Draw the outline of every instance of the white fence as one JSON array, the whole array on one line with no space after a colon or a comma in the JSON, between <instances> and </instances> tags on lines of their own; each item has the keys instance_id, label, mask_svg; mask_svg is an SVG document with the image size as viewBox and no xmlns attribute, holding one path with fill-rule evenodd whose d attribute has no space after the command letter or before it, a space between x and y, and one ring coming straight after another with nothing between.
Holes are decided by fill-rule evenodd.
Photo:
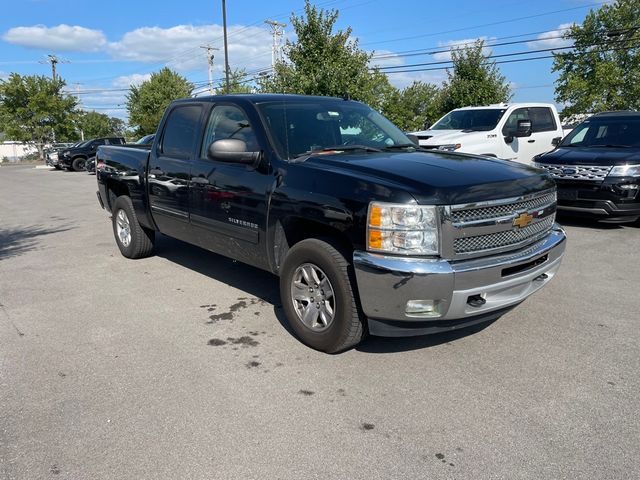
<instances>
[{"instance_id":1,"label":"white fence","mask_svg":"<svg viewBox=\"0 0 640 480\"><path fill-rule=\"evenodd\" d=\"M19 161L26 156L33 153L37 153L37 148L35 145L26 143L11 141L6 141L4 142L0 142L0 162L15 162Z\"/></svg>"}]
</instances>

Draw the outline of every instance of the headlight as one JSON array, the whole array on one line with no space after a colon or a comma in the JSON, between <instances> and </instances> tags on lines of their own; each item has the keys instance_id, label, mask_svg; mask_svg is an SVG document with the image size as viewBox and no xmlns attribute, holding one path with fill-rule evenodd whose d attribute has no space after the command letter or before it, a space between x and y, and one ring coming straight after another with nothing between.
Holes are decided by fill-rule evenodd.
<instances>
[{"instance_id":1,"label":"headlight","mask_svg":"<svg viewBox=\"0 0 640 480\"><path fill-rule=\"evenodd\" d=\"M62 152L62 156L66 156L69 155L70 152L67 150L66 150Z\"/></svg>"},{"instance_id":2,"label":"headlight","mask_svg":"<svg viewBox=\"0 0 640 480\"><path fill-rule=\"evenodd\" d=\"M451 144L441 145L436 149L443 151L454 151L460 148L461 148L461 144L457 143L459 144Z\"/></svg>"},{"instance_id":3,"label":"headlight","mask_svg":"<svg viewBox=\"0 0 640 480\"><path fill-rule=\"evenodd\" d=\"M439 254L438 229L438 220L435 206L426 206L372 202L369 207L368 215L367 246L369 251L415 255L435 255Z\"/></svg>"},{"instance_id":4,"label":"headlight","mask_svg":"<svg viewBox=\"0 0 640 480\"><path fill-rule=\"evenodd\" d=\"M611 170L608 175L610 177L617 177L636 176L640 176L640 165L622 165L620 166L614 166Z\"/></svg>"}]
</instances>

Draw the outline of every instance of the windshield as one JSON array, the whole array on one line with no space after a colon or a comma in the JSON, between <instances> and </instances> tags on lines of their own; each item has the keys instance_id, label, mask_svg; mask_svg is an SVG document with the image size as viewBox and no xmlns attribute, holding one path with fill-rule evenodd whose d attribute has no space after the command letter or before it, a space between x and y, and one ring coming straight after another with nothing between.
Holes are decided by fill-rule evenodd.
<instances>
[{"instance_id":1,"label":"windshield","mask_svg":"<svg viewBox=\"0 0 640 480\"><path fill-rule=\"evenodd\" d=\"M455 110L450 112L439 120L436 124L431 127L431 130L456 130L479 131L489 131L494 129L499 121L505 113L506 109L468 109L464 110Z\"/></svg>"},{"instance_id":2,"label":"windshield","mask_svg":"<svg viewBox=\"0 0 640 480\"><path fill-rule=\"evenodd\" d=\"M145 145L150 144L152 143L155 136L155 134L150 134L140 138L140 139L135 142L135 144L140 144Z\"/></svg>"},{"instance_id":3,"label":"windshield","mask_svg":"<svg viewBox=\"0 0 640 480\"><path fill-rule=\"evenodd\" d=\"M357 102L332 99L303 98L291 100L263 103L256 105L263 116L271 137L280 156L285 159L293 159L302 155L323 150L350 146L357 151L356 146L371 149L381 149L412 145L412 141L394 125L381 115L367 106ZM346 147L343 151L352 151Z\"/></svg>"},{"instance_id":4,"label":"windshield","mask_svg":"<svg viewBox=\"0 0 640 480\"><path fill-rule=\"evenodd\" d=\"M580 124L568 134L560 144L561 147L603 147L640 148L640 117L631 117L621 116L619 117L596 117L587 120Z\"/></svg>"}]
</instances>

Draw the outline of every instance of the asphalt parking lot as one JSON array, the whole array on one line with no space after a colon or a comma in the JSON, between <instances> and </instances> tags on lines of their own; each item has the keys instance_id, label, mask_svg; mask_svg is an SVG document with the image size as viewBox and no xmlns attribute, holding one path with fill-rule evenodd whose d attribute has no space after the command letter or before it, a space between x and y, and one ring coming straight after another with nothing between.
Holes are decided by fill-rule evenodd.
<instances>
[{"instance_id":1,"label":"asphalt parking lot","mask_svg":"<svg viewBox=\"0 0 640 480\"><path fill-rule=\"evenodd\" d=\"M640 478L640 296L640 227L571 222L566 226L569 238L564 264L551 284L494 324L453 334L407 339L369 339L356 349L334 357L308 349L289 334L280 309L276 277L163 236L159 238L156 257L134 261L122 258L113 239L109 217L97 204L95 178L86 174L3 166L0 170L0 479L208 478L217 479L625 479Z\"/></svg>"}]
</instances>

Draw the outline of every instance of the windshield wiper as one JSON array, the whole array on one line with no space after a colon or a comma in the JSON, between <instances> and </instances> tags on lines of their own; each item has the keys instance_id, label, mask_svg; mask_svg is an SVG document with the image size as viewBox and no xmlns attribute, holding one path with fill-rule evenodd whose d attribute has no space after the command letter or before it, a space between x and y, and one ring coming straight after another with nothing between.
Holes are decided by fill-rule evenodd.
<instances>
[{"instance_id":1,"label":"windshield wiper","mask_svg":"<svg viewBox=\"0 0 640 480\"><path fill-rule=\"evenodd\" d=\"M321 152L334 151L344 151L363 150L367 152L381 152L381 150L377 148L364 145L357 144L355 145L343 145L331 146L325 147L319 150L315 150L310 153L321 151Z\"/></svg>"},{"instance_id":2,"label":"windshield wiper","mask_svg":"<svg viewBox=\"0 0 640 480\"><path fill-rule=\"evenodd\" d=\"M392 150L410 149L411 148L417 151L420 147L417 145L413 143L408 143L406 144L399 144L387 146L384 149L385 151Z\"/></svg>"},{"instance_id":3,"label":"windshield wiper","mask_svg":"<svg viewBox=\"0 0 640 480\"><path fill-rule=\"evenodd\" d=\"M630 146L629 145L611 144L596 144L594 145L590 145L586 148L630 148Z\"/></svg>"},{"instance_id":4,"label":"windshield wiper","mask_svg":"<svg viewBox=\"0 0 640 480\"><path fill-rule=\"evenodd\" d=\"M335 146L331 146L307 151L300 154L293 158L298 159L302 157L307 157L312 155L335 151L337 152L348 151L354 151L377 152L381 152L382 150L376 148L363 145L339 145Z\"/></svg>"}]
</instances>

